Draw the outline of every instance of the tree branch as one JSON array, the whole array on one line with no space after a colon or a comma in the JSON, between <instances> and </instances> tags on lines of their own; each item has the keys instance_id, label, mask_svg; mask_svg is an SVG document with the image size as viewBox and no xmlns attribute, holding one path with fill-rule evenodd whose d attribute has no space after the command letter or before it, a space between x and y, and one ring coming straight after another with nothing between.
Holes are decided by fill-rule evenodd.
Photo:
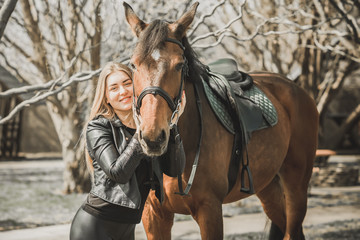
<instances>
[{"instance_id":1,"label":"tree branch","mask_svg":"<svg viewBox=\"0 0 360 240\"><path fill-rule=\"evenodd\" d=\"M242 13L242 8L244 5L246 1L244 1L239 8L239 13L236 17L231 20L224 26L220 29L216 31L205 34L195 38L191 41L191 45L192 45L198 41L209 37L216 37L220 36L226 32L230 31L228 28L235 22L241 18L243 14ZM219 44L221 42L220 40Z\"/></svg>"},{"instance_id":2,"label":"tree branch","mask_svg":"<svg viewBox=\"0 0 360 240\"><path fill-rule=\"evenodd\" d=\"M50 80L51 74L47 70L48 62L46 58L46 54L47 54L46 50L43 44L43 41L41 32L39 28L39 19L34 19L31 12L31 8L32 8L28 0L21 0L22 8L24 16L24 19L25 27L27 31L28 35L32 42L34 53L33 57L31 58L34 64L43 75L44 79L46 80Z\"/></svg>"},{"instance_id":3,"label":"tree branch","mask_svg":"<svg viewBox=\"0 0 360 240\"><path fill-rule=\"evenodd\" d=\"M17 105L6 117L0 118L0 125L1 125L14 118L16 115L18 113L24 108L32 104L37 103L49 97L59 93L72 84L72 83L77 82L81 82L89 80L100 73L101 69L96 69L98 70L92 71L84 72L76 74L69 78L69 80L65 82L59 87L50 91L41 94L30 99L24 101ZM56 81L58 80L53 80Z\"/></svg>"},{"instance_id":4,"label":"tree branch","mask_svg":"<svg viewBox=\"0 0 360 240\"><path fill-rule=\"evenodd\" d=\"M0 54L3 58L7 66L11 69L16 73L16 78L20 79L23 83L24 82L28 83L26 79L22 76L18 70L18 68L14 67L8 60L5 55L1 52L0 53Z\"/></svg>"},{"instance_id":5,"label":"tree branch","mask_svg":"<svg viewBox=\"0 0 360 240\"><path fill-rule=\"evenodd\" d=\"M358 30L356 26L354 25L353 21L350 20L347 15L343 10L339 8L338 4L333 0L329 0L330 2L333 6L341 15L345 20L346 22L350 27L353 31L354 41L359 44L360 44L360 38L359 40Z\"/></svg>"},{"instance_id":6,"label":"tree branch","mask_svg":"<svg viewBox=\"0 0 360 240\"><path fill-rule=\"evenodd\" d=\"M217 8L218 8L224 4L226 0L224 0L215 5L209 13L202 15L200 19L197 22L189 31L187 34L188 37L191 37L193 34L201 24L203 24L205 20L205 18L207 18L213 15Z\"/></svg>"},{"instance_id":7,"label":"tree branch","mask_svg":"<svg viewBox=\"0 0 360 240\"><path fill-rule=\"evenodd\" d=\"M17 0L6 0L0 10L0 40L2 37L8 21L17 3Z\"/></svg>"}]
</instances>

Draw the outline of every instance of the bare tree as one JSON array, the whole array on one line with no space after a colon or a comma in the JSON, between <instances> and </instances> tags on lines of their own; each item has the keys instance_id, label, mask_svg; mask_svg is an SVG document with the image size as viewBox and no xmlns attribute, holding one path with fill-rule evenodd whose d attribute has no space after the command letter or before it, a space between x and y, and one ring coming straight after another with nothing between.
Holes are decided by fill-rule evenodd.
<instances>
[{"instance_id":1,"label":"bare tree","mask_svg":"<svg viewBox=\"0 0 360 240\"><path fill-rule=\"evenodd\" d=\"M8 69L13 69L18 78L23 80L30 84L45 84L61 75L63 76L51 84L49 89L53 89L71 76L83 69L98 69L100 65L100 43L102 31L102 25L100 17L101 1L86 1L79 3L75 1L68 1L68 3L57 2L20 0L19 4L10 21L1 46L2 50L1 56ZM64 173L64 192L81 192L89 189L90 183L86 169L79 165L83 163L83 142L80 137L82 130L88 103L87 98L92 95L90 84L86 83L76 82L70 88L66 88L48 97L46 103L51 117L62 145L62 153L66 169Z\"/></svg>"},{"instance_id":2,"label":"bare tree","mask_svg":"<svg viewBox=\"0 0 360 240\"><path fill-rule=\"evenodd\" d=\"M14 94L31 91L36 93L36 96L17 105L8 116L1 116L0 125L12 118L23 108L31 104L45 100L62 146L62 155L65 163L64 180L64 193L88 191L91 183L85 166L83 129L87 119L90 104L93 98L95 80L100 71L101 61L115 60L122 61L128 59L135 41L123 18L123 10L121 2L103 2L99 0L83 1L70 1L66 3L57 1L20 0L9 22L4 38L0 45L0 62L20 80L30 85L21 89L11 89L0 94L0 98L7 97ZM139 6L145 16L149 9L159 9L159 15L162 10L161 2L132 3ZM178 10L170 12L173 16ZM146 17L151 20L151 15Z\"/></svg>"},{"instance_id":3,"label":"bare tree","mask_svg":"<svg viewBox=\"0 0 360 240\"><path fill-rule=\"evenodd\" d=\"M263 70L281 73L292 79L307 90L310 95L316 100L321 119L320 126L320 146L334 148L339 147L346 133L351 130L360 117L358 106L354 107L352 112L337 130L330 136L324 133L334 130L323 128L325 117L329 106L339 93L346 81L351 81L353 75L359 70L360 62L359 40L360 36L359 20L360 14L359 1L336 0L325 1L313 0L271 1L267 0L257 0L245 2L231 1L221 6L222 10L215 12L209 21L204 23L206 33L193 39L193 46L207 54L214 54L214 48L218 48L218 52L226 52L228 56L238 59L240 67L247 71L256 70ZM219 25L227 22L232 25ZM238 21L234 22L238 17L242 17Z\"/></svg>"},{"instance_id":4,"label":"bare tree","mask_svg":"<svg viewBox=\"0 0 360 240\"><path fill-rule=\"evenodd\" d=\"M102 62L115 59L125 61L130 57L135 41L123 17L123 9L120 2L110 1L105 3L99 0L78 1L74 0L66 3L55 1L20 0L10 20L1 44L0 61L19 78L31 85L25 89L11 90L0 94L0 98L23 91L37 91L35 98L21 104L7 117L0 119L0 125L27 104L47 99L47 105L61 142L63 157L66 164L64 192L82 191L88 187L85 169L82 165L84 151L84 143L81 135L91 101L96 78ZM196 21L188 32L188 36L193 46L206 63L221 57L232 57L237 60L241 69L245 71L263 70L281 73L303 86L317 102L319 111L323 119L331 102L343 86L359 68L360 59L359 42L359 17L360 5L358 1L340 0L321 1L317 0L259 0L247 1L224 0L220 1L210 1L200 5ZM148 22L156 18L177 19L193 1L158 1L131 2L143 19ZM340 143L339 136L344 136L360 117L359 107L356 107L333 137L324 144L328 147L337 147Z\"/></svg>"}]
</instances>

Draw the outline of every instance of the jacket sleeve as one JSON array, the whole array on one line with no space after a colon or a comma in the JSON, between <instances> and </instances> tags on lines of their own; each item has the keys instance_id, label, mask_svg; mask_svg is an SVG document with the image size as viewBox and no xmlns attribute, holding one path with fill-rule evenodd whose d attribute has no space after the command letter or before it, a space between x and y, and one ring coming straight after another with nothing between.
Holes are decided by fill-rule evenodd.
<instances>
[{"instance_id":1,"label":"jacket sleeve","mask_svg":"<svg viewBox=\"0 0 360 240\"><path fill-rule=\"evenodd\" d=\"M101 168L109 178L118 183L124 184L130 180L140 162L144 157L141 146L137 139L136 135L131 139L129 143L123 151L119 153L114 142L114 137L109 123L105 125L103 122L94 120L89 122L86 133L87 148L93 158L97 161ZM120 139L120 141L125 141L125 139Z\"/></svg>"}]
</instances>

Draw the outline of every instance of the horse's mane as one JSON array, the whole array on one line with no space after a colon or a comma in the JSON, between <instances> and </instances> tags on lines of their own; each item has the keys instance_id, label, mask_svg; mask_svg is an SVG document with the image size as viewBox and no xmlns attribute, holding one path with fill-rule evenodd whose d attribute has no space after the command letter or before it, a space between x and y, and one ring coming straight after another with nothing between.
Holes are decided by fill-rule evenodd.
<instances>
[{"instance_id":1,"label":"horse's mane","mask_svg":"<svg viewBox=\"0 0 360 240\"><path fill-rule=\"evenodd\" d=\"M159 20L155 20L149 24L142 33L137 44L137 53L139 56L140 61L145 61L146 59L155 49L164 47L165 41L168 37L168 31L169 33L168 25L169 21ZM189 71L188 80L193 82L196 81L200 81L199 76L204 75L206 71L206 66L201 63L196 53L192 48L186 36L181 39L181 41L185 48L184 56L185 56L188 62Z\"/></svg>"}]
</instances>

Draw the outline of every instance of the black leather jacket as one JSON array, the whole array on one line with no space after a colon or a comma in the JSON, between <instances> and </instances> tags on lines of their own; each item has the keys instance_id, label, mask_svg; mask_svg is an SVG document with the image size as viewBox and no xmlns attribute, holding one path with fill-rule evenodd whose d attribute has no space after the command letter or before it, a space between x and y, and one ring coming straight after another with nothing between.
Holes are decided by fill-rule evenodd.
<instances>
[{"instance_id":1,"label":"black leather jacket","mask_svg":"<svg viewBox=\"0 0 360 240\"><path fill-rule=\"evenodd\" d=\"M168 160L161 158L154 158L150 159L143 154L140 144L134 136L128 144L125 137L124 126L118 118L110 120L100 116L90 121L87 126L86 137L87 147L89 154L93 161L94 175L91 193L99 197L108 202L130 208L137 209L141 207L141 196L138 185L145 183L138 183L135 171L141 161L151 161L152 169L156 183L155 193L160 202L164 200L163 181L162 172L172 177L176 177L178 174L171 169L165 170L163 166L174 165L168 162L165 165L160 162Z\"/></svg>"}]
</instances>

